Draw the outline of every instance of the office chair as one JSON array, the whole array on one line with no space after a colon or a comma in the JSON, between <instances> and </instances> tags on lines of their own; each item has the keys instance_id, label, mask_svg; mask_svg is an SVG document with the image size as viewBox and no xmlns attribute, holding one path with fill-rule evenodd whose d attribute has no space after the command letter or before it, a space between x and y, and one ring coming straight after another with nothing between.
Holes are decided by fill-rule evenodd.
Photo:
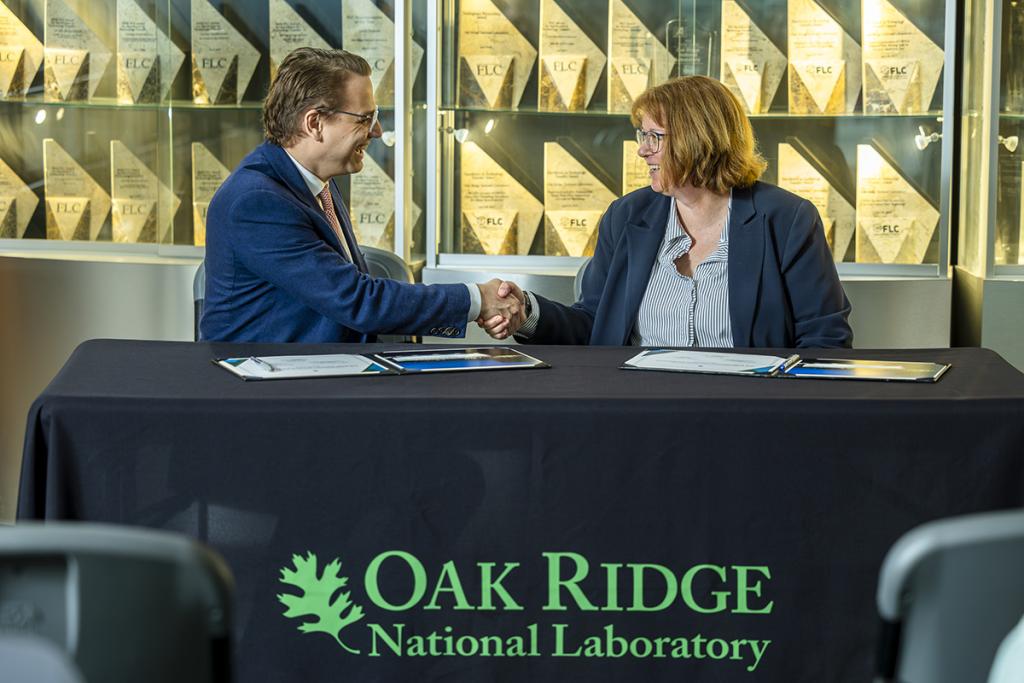
<instances>
[{"instance_id":1,"label":"office chair","mask_svg":"<svg viewBox=\"0 0 1024 683\"><path fill-rule=\"evenodd\" d=\"M415 280L411 270L404 260L393 252L369 246L360 246L368 268L369 274L375 278L385 278L413 284ZM393 342L419 342L419 338L415 336L399 335L378 335L378 341L386 343Z\"/></svg>"},{"instance_id":2,"label":"office chair","mask_svg":"<svg viewBox=\"0 0 1024 683\"><path fill-rule=\"evenodd\" d=\"M581 264L574 279L573 289L574 291L574 302L580 301L582 294L582 284L585 273L591 261L592 257L586 257L584 261Z\"/></svg>"},{"instance_id":3,"label":"office chair","mask_svg":"<svg viewBox=\"0 0 1024 683\"><path fill-rule=\"evenodd\" d=\"M194 341L199 341L200 334L199 329L200 320L203 312L203 307L205 299L205 285L206 281L205 268L205 260L200 263L194 276L193 283L194 319Z\"/></svg>"},{"instance_id":4,"label":"office chair","mask_svg":"<svg viewBox=\"0 0 1024 683\"><path fill-rule=\"evenodd\" d=\"M210 683L230 680L231 596L234 587L229 570L217 554L187 537L162 531L80 523L24 523L0 529L0 631L5 639L18 636L45 641L61 649L86 681L168 683L183 681ZM44 653L35 663L22 661L22 667L57 665ZM44 680L37 675L21 680Z\"/></svg>"},{"instance_id":5,"label":"office chair","mask_svg":"<svg viewBox=\"0 0 1024 683\"><path fill-rule=\"evenodd\" d=\"M1024 614L1024 510L962 516L928 523L909 531L895 543L886 556L878 579L877 606L882 621L877 662L877 681L908 683L957 683L986 680L999 644Z\"/></svg>"}]
</instances>

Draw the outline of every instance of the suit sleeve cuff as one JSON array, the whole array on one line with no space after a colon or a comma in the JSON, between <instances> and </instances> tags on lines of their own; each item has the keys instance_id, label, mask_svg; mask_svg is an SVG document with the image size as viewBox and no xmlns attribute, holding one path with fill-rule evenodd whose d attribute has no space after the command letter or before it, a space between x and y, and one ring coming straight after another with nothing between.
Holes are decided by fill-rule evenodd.
<instances>
[{"instance_id":1,"label":"suit sleeve cuff","mask_svg":"<svg viewBox=\"0 0 1024 683\"><path fill-rule=\"evenodd\" d=\"M469 283L465 285L468 291L470 302L468 313L467 322L473 322L479 317L482 305L482 300L479 288L475 283Z\"/></svg>"}]
</instances>

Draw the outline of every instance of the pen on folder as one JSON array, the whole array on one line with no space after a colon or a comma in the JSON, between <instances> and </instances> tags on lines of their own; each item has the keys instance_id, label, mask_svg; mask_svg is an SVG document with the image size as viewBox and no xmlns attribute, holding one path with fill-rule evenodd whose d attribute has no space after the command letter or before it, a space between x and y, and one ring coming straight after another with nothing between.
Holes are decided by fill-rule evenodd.
<instances>
[{"instance_id":1,"label":"pen on folder","mask_svg":"<svg viewBox=\"0 0 1024 683\"><path fill-rule=\"evenodd\" d=\"M263 367L267 370L271 372L276 372L277 368L268 362L260 358L251 356L247 359L258 365Z\"/></svg>"}]
</instances>

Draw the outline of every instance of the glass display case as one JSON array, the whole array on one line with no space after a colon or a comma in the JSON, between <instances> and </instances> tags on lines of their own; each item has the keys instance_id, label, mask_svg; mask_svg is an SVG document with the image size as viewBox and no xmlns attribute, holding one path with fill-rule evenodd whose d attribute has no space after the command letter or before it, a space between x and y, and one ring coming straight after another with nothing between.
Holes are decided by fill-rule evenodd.
<instances>
[{"instance_id":1,"label":"glass display case","mask_svg":"<svg viewBox=\"0 0 1024 683\"><path fill-rule=\"evenodd\" d=\"M214 192L233 166L262 140L261 103L278 62L297 46L345 47L368 58L385 135L380 144L370 145L365 172L338 180L362 243L395 251L413 262L424 253L423 186L423 154L413 150L412 127L425 125L423 53L426 5L368 0L345 0L332 3L273 0L8 0L0 4L0 44L4 67L0 71L0 226L0 250L33 247L89 243L88 249L107 249L109 245L152 245L141 250L164 254L189 253L167 247L205 244L205 211Z\"/></svg>"},{"instance_id":2,"label":"glass display case","mask_svg":"<svg viewBox=\"0 0 1024 683\"><path fill-rule=\"evenodd\" d=\"M957 265L955 269L956 298L954 336L957 344L986 346L997 350L1019 367L1024 369L1024 342L1020 331L1024 328L1024 149L1020 146L1024 135L1024 3L1019 0L972 0L966 8L962 120L962 176Z\"/></svg>"},{"instance_id":3,"label":"glass display case","mask_svg":"<svg viewBox=\"0 0 1024 683\"><path fill-rule=\"evenodd\" d=\"M598 220L611 201L649 183L645 165L637 159L630 104L644 89L678 75L702 74L724 81L750 115L760 149L769 164L763 179L805 196L818 207L838 269L854 304L854 328L860 345L948 344L950 192L955 118L942 115L953 108L956 2L939 0L722 0L442 0L430 13L427 98L429 117L436 117L438 134L428 139L428 247L426 281L453 281L480 272L550 278L540 284L564 302L570 296L569 278L594 248ZM913 338L889 324L903 312L922 321Z\"/></svg>"}]
</instances>

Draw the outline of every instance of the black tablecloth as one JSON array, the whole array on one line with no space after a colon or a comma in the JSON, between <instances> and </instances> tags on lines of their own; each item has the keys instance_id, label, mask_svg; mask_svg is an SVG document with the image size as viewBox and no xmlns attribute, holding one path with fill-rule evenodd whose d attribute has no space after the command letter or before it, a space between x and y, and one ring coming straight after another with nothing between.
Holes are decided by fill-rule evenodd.
<instances>
[{"instance_id":1,"label":"black tablecloth","mask_svg":"<svg viewBox=\"0 0 1024 683\"><path fill-rule=\"evenodd\" d=\"M868 681L875 638L874 590L881 558L897 536L928 519L1024 504L1024 376L986 350L850 351L830 355L952 362L953 367L937 385L743 378L617 370L635 348L532 347L526 350L553 365L551 370L244 382L209 362L216 357L261 354L355 352L366 347L243 345L95 341L82 344L33 406L29 415L19 506L19 518L80 519L178 529L205 540L226 556L237 578L237 670L240 680L365 681ZM337 557L342 565L314 578L347 577L345 589L322 601L326 633L297 631L302 619L287 618L277 595L302 591L278 580L303 566L311 551L320 570ZM488 575L497 588L481 590Z\"/></svg>"}]
</instances>

